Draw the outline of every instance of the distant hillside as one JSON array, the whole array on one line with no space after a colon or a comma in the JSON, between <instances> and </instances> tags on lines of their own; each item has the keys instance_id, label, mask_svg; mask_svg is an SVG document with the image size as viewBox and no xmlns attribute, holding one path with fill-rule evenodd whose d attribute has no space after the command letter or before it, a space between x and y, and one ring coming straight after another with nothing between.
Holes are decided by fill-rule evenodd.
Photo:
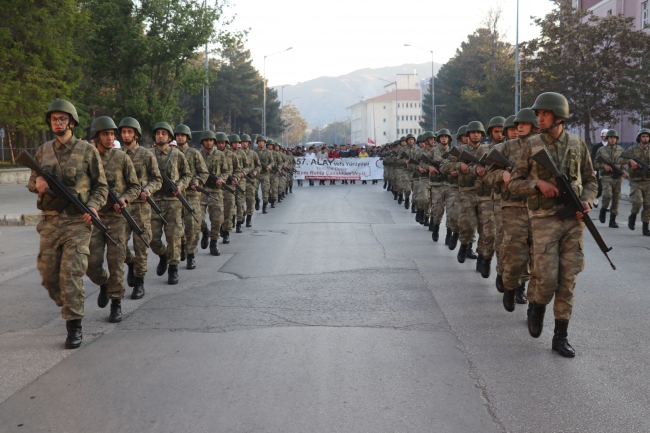
<instances>
[{"instance_id":1,"label":"distant hillside","mask_svg":"<svg viewBox=\"0 0 650 433\"><path fill-rule=\"evenodd\" d=\"M321 126L331 121L348 119L351 110L345 109L364 98L369 98L384 92L384 87L387 83L377 78L382 78L393 82L398 74L411 74L416 70L420 79L430 78L431 72L431 62L422 64L411 64L373 69L361 69L345 75L336 77L321 77L289 87L284 87L284 102L297 97L292 103L300 110L302 117L306 119L310 127ZM435 72L437 73L441 65L435 63ZM280 97L281 93L280 86L275 87Z\"/></svg>"}]
</instances>

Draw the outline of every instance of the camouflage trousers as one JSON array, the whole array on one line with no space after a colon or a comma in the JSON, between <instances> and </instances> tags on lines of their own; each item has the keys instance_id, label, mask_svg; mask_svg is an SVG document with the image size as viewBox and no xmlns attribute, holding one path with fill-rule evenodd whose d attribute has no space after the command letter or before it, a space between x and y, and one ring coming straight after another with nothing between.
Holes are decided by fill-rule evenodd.
<instances>
[{"instance_id":1,"label":"camouflage trousers","mask_svg":"<svg viewBox=\"0 0 650 433\"><path fill-rule=\"evenodd\" d=\"M76 215L71 216L64 214L60 215L43 215L36 229L40 236L39 252L37 258L37 267L41 276L43 286L47 290L50 297L61 310L62 317L66 320L80 319L84 317L84 310L85 292L82 278L88 268L89 245L92 227Z\"/></svg>"},{"instance_id":2,"label":"camouflage trousers","mask_svg":"<svg viewBox=\"0 0 650 433\"><path fill-rule=\"evenodd\" d=\"M416 205L420 200L421 191L420 188L419 178L411 177L410 181L412 194L411 197L411 202Z\"/></svg>"},{"instance_id":3,"label":"camouflage trousers","mask_svg":"<svg viewBox=\"0 0 650 433\"><path fill-rule=\"evenodd\" d=\"M276 173L272 173L269 178L270 182L269 200L271 201L275 201L277 200L279 184L279 177Z\"/></svg>"},{"instance_id":4,"label":"camouflage trousers","mask_svg":"<svg viewBox=\"0 0 650 433\"><path fill-rule=\"evenodd\" d=\"M258 188L259 181L256 180L254 181L247 180L245 189L246 193L246 198L245 202L246 206L245 215L253 215L255 209L254 208L256 195Z\"/></svg>"},{"instance_id":5,"label":"camouflage trousers","mask_svg":"<svg viewBox=\"0 0 650 433\"><path fill-rule=\"evenodd\" d=\"M531 262L530 258L532 251L532 233L528 215L528 211L526 207L509 206L502 208L503 225L502 226L502 239L500 263L502 264L502 272L498 275L502 275L504 286L509 290L514 290L530 279L530 268ZM529 285L529 293L531 292L530 283Z\"/></svg>"},{"instance_id":6,"label":"camouflage trousers","mask_svg":"<svg viewBox=\"0 0 650 433\"><path fill-rule=\"evenodd\" d=\"M235 195L229 192L224 190L223 193L223 221L221 226L221 230L225 232L231 232L233 228L233 217L235 214ZM237 192L235 185L230 187Z\"/></svg>"},{"instance_id":7,"label":"camouflage trousers","mask_svg":"<svg viewBox=\"0 0 650 433\"><path fill-rule=\"evenodd\" d=\"M125 244L126 248L125 263L129 264L134 263L134 275L139 278L144 278L147 271L147 262L149 249L138 235L133 235L133 254L128 247L128 241L131 236L132 230L130 225L126 224L126 239ZM149 244L152 238L151 221L152 210L150 205L145 202L134 202L130 204L131 210L131 214L138 225L144 232L143 236Z\"/></svg>"},{"instance_id":8,"label":"camouflage trousers","mask_svg":"<svg viewBox=\"0 0 650 433\"><path fill-rule=\"evenodd\" d=\"M569 218L563 221L554 215L546 218L530 219L533 239L533 266L535 278L535 289L532 293L532 302L544 305L549 304L554 296L554 314L556 319L567 320L571 318L574 296L574 291L578 274L584 269L584 246L583 239L584 223L574 218Z\"/></svg>"},{"instance_id":9,"label":"camouflage trousers","mask_svg":"<svg viewBox=\"0 0 650 433\"><path fill-rule=\"evenodd\" d=\"M492 259L495 251L495 244L496 232L495 221L494 202L490 199L483 199L479 198L478 211L478 230L479 238L477 246L477 253L481 255L484 259Z\"/></svg>"},{"instance_id":10,"label":"camouflage trousers","mask_svg":"<svg viewBox=\"0 0 650 433\"><path fill-rule=\"evenodd\" d=\"M284 174L281 176L279 176L278 183L278 193L280 194L286 191L286 179L284 175Z\"/></svg>"},{"instance_id":11,"label":"camouflage trousers","mask_svg":"<svg viewBox=\"0 0 650 433\"><path fill-rule=\"evenodd\" d=\"M431 195L431 216L435 225L440 225L442 221L443 216L446 210L447 215L446 222L446 227L455 233L459 233L459 225L458 221L459 215L459 205L460 201L459 196L459 189L451 187L452 186L442 184L442 185L430 187Z\"/></svg>"},{"instance_id":12,"label":"camouflage trousers","mask_svg":"<svg viewBox=\"0 0 650 433\"><path fill-rule=\"evenodd\" d=\"M431 201L431 190L430 190L428 177L424 176L417 179L417 186L418 194L413 200L419 210L425 210L425 217L430 217Z\"/></svg>"},{"instance_id":13,"label":"camouflage trousers","mask_svg":"<svg viewBox=\"0 0 650 433\"><path fill-rule=\"evenodd\" d=\"M630 201L632 204L632 214L638 214L641 209L641 206L643 206L641 217L642 222L650 222L650 181L630 181Z\"/></svg>"},{"instance_id":14,"label":"camouflage trousers","mask_svg":"<svg viewBox=\"0 0 650 433\"><path fill-rule=\"evenodd\" d=\"M172 200L156 200L156 203L162 211L163 218L168 222L165 226L158 214L154 212L151 219L152 239L150 243L152 251L157 255L160 256L166 253L169 265L177 265L180 261L181 245L183 233L183 207L181 203L178 199ZM164 233L167 245L163 244L162 237L164 231Z\"/></svg>"},{"instance_id":15,"label":"camouflage trousers","mask_svg":"<svg viewBox=\"0 0 650 433\"><path fill-rule=\"evenodd\" d=\"M475 235L478 225L479 202L475 190L460 190L459 193L460 200L459 227L460 230L459 237L461 244L466 244L473 243L476 239Z\"/></svg>"},{"instance_id":16,"label":"camouflage trousers","mask_svg":"<svg viewBox=\"0 0 650 433\"><path fill-rule=\"evenodd\" d=\"M257 175L259 180L258 183L261 187L262 197L262 203L268 203L270 199L271 195L271 183L270 178L271 176L269 172L263 172Z\"/></svg>"},{"instance_id":17,"label":"camouflage trousers","mask_svg":"<svg viewBox=\"0 0 650 433\"><path fill-rule=\"evenodd\" d=\"M496 270L498 275L503 275L502 251L503 245L503 220L501 202L500 194L494 194L494 208L495 230L495 237L494 248L497 261L496 266Z\"/></svg>"},{"instance_id":18,"label":"camouflage trousers","mask_svg":"<svg viewBox=\"0 0 650 433\"><path fill-rule=\"evenodd\" d=\"M199 214L200 212L200 200L202 194L196 195L192 194L185 197L189 204L195 211L195 215L199 222L195 220L191 213L184 208L182 209L183 213L184 233L183 239L185 240L185 252L188 254L196 254L198 251L198 245L199 235L201 230Z\"/></svg>"},{"instance_id":19,"label":"camouflage trousers","mask_svg":"<svg viewBox=\"0 0 650 433\"><path fill-rule=\"evenodd\" d=\"M214 200L204 195L201 196L200 201L200 214L199 219L201 223L201 231L207 229L206 212L207 211L210 221L210 240L219 240L221 227L224 220L223 203L223 194L222 190L214 189L209 189L211 195L219 199L218 200Z\"/></svg>"},{"instance_id":20,"label":"camouflage trousers","mask_svg":"<svg viewBox=\"0 0 650 433\"><path fill-rule=\"evenodd\" d=\"M107 284L108 290L108 295L110 299L122 299L125 293L124 276L124 264L126 256L127 243L126 230L127 222L123 217L114 215L100 215L102 221L108 228L108 234L117 242L117 246L110 242L100 230L93 230L90 241L89 248L90 254L88 260L88 267L86 274L93 283L99 286ZM108 272L103 268L104 256L106 257Z\"/></svg>"},{"instance_id":21,"label":"camouflage trousers","mask_svg":"<svg viewBox=\"0 0 650 433\"><path fill-rule=\"evenodd\" d=\"M601 209L605 209L609 208L611 214L614 215L618 215L618 210L621 191L622 183L622 179L613 179L612 176L605 176L601 177L602 184ZM611 209L609 207L611 200Z\"/></svg>"},{"instance_id":22,"label":"camouflage trousers","mask_svg":"<svg viewBox=\"0 0 650 433\"><path fill-rule=\"evenodd\" d=\"M246 196L247 188L247 184L250 182L244 178L239 180L240 187L245 191L245 194L239 193L239 197L236 198L236 214L238 222L243 222L245 218L246 207L246 203L247 199Z\"/></svg>"},{"instance_id":23,"label":"camouflage trousers","mask_svg":"<svg viewBox=\"0 0 650 433\"><path fill-rule=\"evenodd\" d=\"M404 194L405 198L410 196L412 188L411 183L412 179L412 175L408 170L404 169L399 169L397 174L398 178L398 182L400 185L400 193Z\"/></svg>"}]
</instances>

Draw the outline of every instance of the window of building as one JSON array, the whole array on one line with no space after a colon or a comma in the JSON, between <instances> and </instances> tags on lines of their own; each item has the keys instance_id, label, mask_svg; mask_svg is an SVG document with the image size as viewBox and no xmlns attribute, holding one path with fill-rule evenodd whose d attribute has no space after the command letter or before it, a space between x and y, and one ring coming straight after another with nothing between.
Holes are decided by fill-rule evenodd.
<instances>
[{"instance_id":1,"label":"window of building","mask_svg":"<svg viewBox=\"0 0 650 433\"><path fill-rule=\"evenodd\" d=\"M397 107L400 108L400 103L399 104L398 102Z\"/></svg>"},{"instance_id":2,"label":"window of building","mask_svg":"<svg viewBox=\"0 0 650 433\"><path fill-rule=\"evenodd\" d=\"M648 27L649 23L649 12L648 1L646 1L641 4L641 27L642 29Z\"/></svg>"},{"instance_id":3,"label":"window of building","mask_svg":"<svg viewBox=\"0 0 650 433\"><path fill-rule=\"evenodd\" d=\"M572 0L572 4L574 8L578 8L579 6L579 0Z\"/></svg>"},{"instance_id":4,"label":"window of building","mask_svg":"<svg viewBox=\"0 0 650 433\"><path fill-rule=\"evenodd\" d=\"M401 116L401 120L404 121L404 117L406 116Z\"/></svg>"},{"instance_id":5,"label":"window of building","mask_svg":"<svg viewBox=\"0 0 650 433\"><path fill-rule=\"evenodd\" d=\"M419 127L418 129L418 133L421 133L422 131Z\"/></svg>"},{"instance_id":6,"label":"window of building","mask_svg":"<svg viewBox=\"0 0 650 433\"><path fill-rule=\"evenodd\" d=\"M386 136L386 132L384 130L383 135Z\"/></svg>"},{"instance_id":7,"label":"window of building","mask_svg":"<svg viewBox=\"0 0 650 433\"><path fill-rule=\"evenodd\" d=\"M400 134L400 130L398 128L396 134L399 135Z\"/></svg>"},{"instance_id":8,"label":"window of building","mask_svg":"<svg viewBox=\"0 0 650 433\"><path fill-rule=\"evenodd\" d=\"M611 16L612 14L612 10L611 9L607 11L607 16Z\"/></svg>"},{"instance_id":9,"label":"window of building","mask_svg":"<svg viewBox=\"0 0 650 433\"><path fill-rule=\"evenodd\" d=\"M386 119L384 117L383 122L386 123Z\"/></svg>"},{"instance_id":10,"label":"window of building","mask_svg":"<svg viewBox=\"0 0 650 433\"><path fill-rule=\"evenodd\" d=\"M383 109L386 109L386 106L383 106Z\"/></svg>"}]
</instances>

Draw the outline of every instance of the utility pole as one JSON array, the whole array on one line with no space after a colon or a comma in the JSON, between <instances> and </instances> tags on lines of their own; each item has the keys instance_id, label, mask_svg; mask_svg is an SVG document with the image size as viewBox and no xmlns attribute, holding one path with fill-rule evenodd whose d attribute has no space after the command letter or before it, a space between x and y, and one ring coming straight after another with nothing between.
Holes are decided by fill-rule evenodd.
<instances>
[{"instance_id":1,"label":"utility pole","mask_svg":"<svg viewBox=\"0 0 650 433\"><path fill-rule=\"evenodd\" d=\"M204 119L204 130L210 130L209 104L209 70L208 49L208 45L206 41L205 50L205 64L206 84L203 85L203 97ZM204 0L204 8L207 8L207 0Z\"/></svg>"},{"instance_id":2,"label":"utility pole","mask_svg":"<svg viewBox=\"0 0 650 433\"><path fill-rule=\"evenodd\" d=\"M514 114L516 115L519 110L520 88L519 59L519 45L518 41L519 25L519 0L517 0L516 15L516 32L515 55L515 95Z\"/></svg>"}]
</instances>

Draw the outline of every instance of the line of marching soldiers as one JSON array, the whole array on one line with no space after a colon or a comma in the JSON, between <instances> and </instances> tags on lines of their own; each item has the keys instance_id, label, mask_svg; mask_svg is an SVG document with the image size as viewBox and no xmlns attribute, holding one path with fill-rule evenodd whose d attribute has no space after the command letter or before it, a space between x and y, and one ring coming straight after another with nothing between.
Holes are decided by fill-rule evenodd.
<instances>
[{"instance_id":1,"label":"line of marching soldiers","mask_svg":"<svg viewBox=\"0 0 650 433\"><path fill-rule=\"evenodd\" d=\"M551 349L566 357L575 357L575 351L567 340L577 276L584 266L583 230L589 217L583 218L593 205L598 190L590 150L581 138L564 130L564 120L569 117L569 103L563 95L549 92L540 94L532 108L526 108L507 118L497 117L491 119L486 130L481 122L475 121L459 128L457 134L458 146L451 146L452 138L450 131L426 132L417 137L410 134L385 147L381 155L384 165L384 186L398 203L414 213L416 221L430 229L434 243L438 241L442 218L446 211L445 246L454 251L460 241L457 257L459 263L475 258L477 271L485 278L490 278L493 258L496 254L496 289L503 294L503 307L511 313L517 304L528 304L528 331L535 339L541 335L546 307L554 298L555 328ZM611 228L615 226L622 177L630 178L633 207L628 226L632 229L642 204L643 235L649 235L650 209L650 149L650 130L641 130L636 140L640 144L625 152L617 143L618 135L615 130L608 134L608 145L598 150L596 165L603 174L603 201L599 219L603 224L611 200ZM560 174L566 175L583 211L566 214L561 211L569 204L561 193L558 178L533 158L542 153L548 156ZM487 134L490 143L482 144Z\"/></svg>"},{"instance_id":2,"label":"line of marching soldiers","mask_svg":"<svg viewBox=\"0 0 650 433\"><path fill-rule=\"evenodd\" d=\"M90 128L91 144L75 137L72 130L79 122L76 108L68 101L57 99L50 104L46 114L46 121L56 138L41 145L33 159L26 154L22 156L32 172L27 188L38 195L37 206L43 216L36 229L41 236L37 262L43 285L62 312L68 332L65 347L71 349L81 346L85 294L82 278L85 273L100 288L97 304L103 309L110 303L109 322L122 321L121 301L125 296L124 263L128 265L127 282L133 289L130 299L141 299L145 294L144 278L147 272L148 249L160 257L156 272L159 277L167 273L168 284L179 284L178 264L185 260L187 269L195 269L199 243L214 256L219 256L218 239L228 245L232 229L242 234L242 226L251 227L254 209L267 213L268 203L273 208L292 191L295 158L278 144L261 136L256 137L257 150L252 149L249 135L227 135L221 132L203 131L200 137L201 151L189 146L192 136L190 128L182 124L173 129L168 123L160 122L153 127L154 145L150 148L137 144L142 132L139 122L131 117L124 117L117 126L112 118L104 116L94 119ZM123 149L113 148L116 135L122 140ZM133 252L126 246L133 235ZM103 266L106 259L108 271Z\"/></svg>"}]
</instances>

